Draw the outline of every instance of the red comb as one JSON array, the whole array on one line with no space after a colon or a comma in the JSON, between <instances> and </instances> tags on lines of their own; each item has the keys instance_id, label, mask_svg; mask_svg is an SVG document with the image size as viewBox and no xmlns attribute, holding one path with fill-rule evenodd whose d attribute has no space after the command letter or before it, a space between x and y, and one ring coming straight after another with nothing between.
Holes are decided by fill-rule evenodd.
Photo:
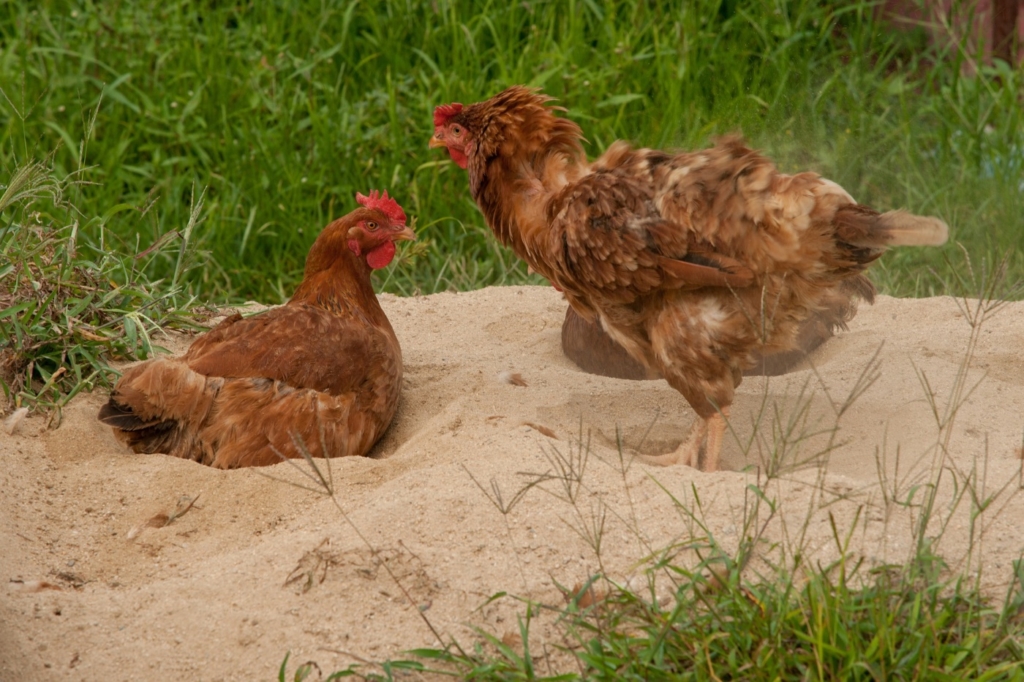
<instances>
[{"instance_id":1,"label":"red comb","mask_svg":"<svg viewBox=\"0 0 1024 682\"><path fill-rule=\"evenodd\" d=\"M406 223L406 216L400 205L393 199L389 197L386 190L385 190L382 196L378 190L372 190L367 197L357 192L356 197L357 202L368 209L377 210L386 215L392 222L402 224Z\"/></svg>"},{"instance_id":2,"label":"red comb","mask_svg":"<svg viewBox=\"0 0 1024 682\"><path fill-rule=\"evenodd\" d=\"M454 103L447 105L442 105L435 108L434 115L434 123L435 127L442 126L452 117L460 113L463 109L463 105L460 103Z\"/></svg>"}]
</instances>

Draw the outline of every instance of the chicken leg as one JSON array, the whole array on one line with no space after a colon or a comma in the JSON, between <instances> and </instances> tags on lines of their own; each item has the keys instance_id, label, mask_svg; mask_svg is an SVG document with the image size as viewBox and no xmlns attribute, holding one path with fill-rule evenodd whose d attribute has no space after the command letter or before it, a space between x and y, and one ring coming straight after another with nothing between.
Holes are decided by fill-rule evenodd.
<instances>
[{"instance_id":1,"label":"chicken leg","mask_svg":"<svg viewBox=\"0 0 1024 682\"><path fill-rule=\"evenodd\" d=\"M720 412L716 412L705 419L698 416L687 437L674 451L660 455L639 455L642 462L658 466L669 466L681 464L698 468L706 472L714 472L719 470L720 454L730 407L724 406ZM704 455L702 462L700 456L702 451Z\"/></svg>"}]
</instances>

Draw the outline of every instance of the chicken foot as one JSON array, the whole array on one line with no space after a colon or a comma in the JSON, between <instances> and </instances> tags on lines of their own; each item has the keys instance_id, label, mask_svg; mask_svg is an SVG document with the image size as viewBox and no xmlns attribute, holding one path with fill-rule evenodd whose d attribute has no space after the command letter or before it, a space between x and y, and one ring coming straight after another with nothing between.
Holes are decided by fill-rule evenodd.
<instances>
[{"instance_id":1,"label":"chicken foot","mask_svg":"<svg viewBox=\"0 0 1024 682\"><path fill-rule=\"evenodd\" d=\"M719 468L721 449L724 438L727 419L729 415L729 406L724 406L720 412L713 413L707 420L707 426L706 445L702 470L706 472L717 472Z\"/></svg>"},{"instance_id":2,"label":"chicken foot","mask_svg":"<svg viewBox=\"0 0 1024 682\"><path fill-rule=\"evenodd\" d=\"M716 472L719 468L720 454L725 432L726 421L730 409L726 406L706 419L698 417L685 440L674 451L660 455L639 455L642 462L658 466L668 466L679 464L700 468L706 472ZM700 456L703 451L703 463Z\"/></svg>"}]
</instances>

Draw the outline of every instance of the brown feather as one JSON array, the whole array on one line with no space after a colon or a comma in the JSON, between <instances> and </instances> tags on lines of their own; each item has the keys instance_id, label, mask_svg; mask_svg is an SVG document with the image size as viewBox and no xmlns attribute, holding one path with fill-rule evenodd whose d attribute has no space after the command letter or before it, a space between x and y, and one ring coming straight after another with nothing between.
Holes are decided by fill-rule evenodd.
<instances>
[{"instance_id":1,"label":"brown feather","mask_svg":"<svg viewBox=\"0 0 1024 682\"><path fill-rule=\"evenodd\" d=\"M833 337L837 330L844 329L855 314L857 300L862 299L870 303L874 297L874 288L866 278L860 277L842 281L842 285L834 288L822 299L823 308L801 322L794 349L763 354L755 350L752 357L752 366L742 372L744 376L778 376L792 371L827 340ZM631 356L603 330L598 322L588 322L570 306L566 310L561 333L561 345L564 354L582 370L592 374L630 380L648 380L661 378L656 369L646 366Z\"/></svg>"},{"instance_id":2,"label":"brown feather","mask_svg":"<svg viewBox=\"0 0 1024 682\"><path fill-rule=\"evenodd\" d=\"M388 427L397 409L402 373L401 353L398 341L372 290L367 254L387 239L409 238L405 225L393 225L381 210L363 208L325 227L309 253L305 276L292 299L283 306L246 318L236 313L196 340L183 357L154 359L128 368L100 411L99 419L113 427L115 435L137 453L161 452L221 468L267 465L308 453L316 457L364 455ZM352 231L369 219L380 224L379 232Z\"/></svg>"}]
</instances>

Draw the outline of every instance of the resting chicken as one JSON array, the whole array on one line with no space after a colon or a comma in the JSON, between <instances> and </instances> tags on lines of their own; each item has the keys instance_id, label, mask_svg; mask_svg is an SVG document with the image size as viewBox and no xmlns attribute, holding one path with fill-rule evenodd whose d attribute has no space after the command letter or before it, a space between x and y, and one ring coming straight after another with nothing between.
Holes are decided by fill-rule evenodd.
<instances>
[{"instance_id":1,"label":"resting chicken","mask_svg":"<svg viewBox=\"0 0 1024 682\"><path fill-rule=\"evenodd\" d=\"M942 245L949 229L941 220L897 211L882 213L858 203L840 186L811 172L787 175L737 137L724 138L707 150L677 153L635 148L620 140L593 162L586 160L578 124L556 114L549 97L516 85L486 101L472 105L448 104L435 109L432 147L445 147L455 163L468 170L471 193L496 237L564 293L572 308L588 321L598 320L605 331L637 361L661 375L686 398L699 417L684 442L659 463L677 462L717 470L727 416L743 371L754 366L757 356L795 349L801 323L825 308L828 296L840 286L870 299L875 289L861 273L891 245Z\"/></svg>"},{"instance_id":2,"label":"resting chicken","mask_svg":"<svg viewBox=\"0 0 1024 682\"><path fill-rule=\"evenodd\" d=\"M370 278L371 270L386 267L395 256L395 241L416 239L398 202L375 191L368 196L355 195L362 207L326 226L307 255L304 279L286 305L246 318L236 313L196 340L182 357L152 359L127 369L98 415L101 421L113 427L115 435L137 453L165 453L220 468L269 465L307 453L315 457L363 456L387 429L397 409L402 376L401 350L396 336L375 295Z\"/></svg>"}]
</instances>

